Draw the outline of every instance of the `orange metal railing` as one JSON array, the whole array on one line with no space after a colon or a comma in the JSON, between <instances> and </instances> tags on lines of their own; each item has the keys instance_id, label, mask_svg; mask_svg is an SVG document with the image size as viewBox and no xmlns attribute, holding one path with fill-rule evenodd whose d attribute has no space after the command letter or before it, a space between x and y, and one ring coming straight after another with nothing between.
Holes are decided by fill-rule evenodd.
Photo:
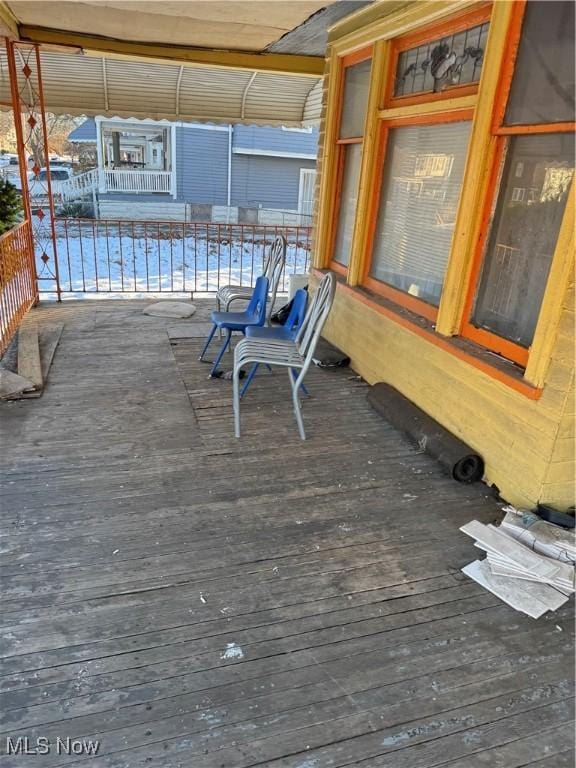
<instances>
[{"instance_id":1,"label":"orange metal railing","mask_svg":"<svg viewBox=\"0 0 576 768\"><path fill-rule=\"evenodd\" d=\"M34 258L33 236L30 222L27 220L0 236L0 356L4 353L25 314L36 301L38 297Z\"/></svg>"}]
</instances>

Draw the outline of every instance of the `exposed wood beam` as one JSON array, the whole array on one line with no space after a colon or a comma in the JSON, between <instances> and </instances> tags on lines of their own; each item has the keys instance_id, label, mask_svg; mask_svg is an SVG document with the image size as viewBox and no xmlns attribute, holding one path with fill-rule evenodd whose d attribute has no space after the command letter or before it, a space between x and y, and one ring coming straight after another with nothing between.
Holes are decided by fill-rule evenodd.
<instances>
[{"instance_id":1,"label":"exposed wood beam","mask_svg":"<svg viewBox=\"0 0 576 768\"><path fill-rule=\"evenodd\" d=\"M2 35L7 34L14 39L18 39L19 37L18 21L8 6L6 2L0 0L0 27Z\"/></svg>"},{"instance_id":2,"label":"exposed wood beam","mask_svg":"<svg viewBox=\"0 0 576 768\"><path fill-rule=\"evenodd\" d=\"M322 76L324 68L324 60L319 57L239 51L235 50L219 50L134 42L20 24L19 30L21 39L26 41L52 45L65 45L83 49L88 53L107 54L113 56L140 59L154 59L185 65L201 65L209 67L217 67L306 76Z\"/></svg>"}]
</instances>

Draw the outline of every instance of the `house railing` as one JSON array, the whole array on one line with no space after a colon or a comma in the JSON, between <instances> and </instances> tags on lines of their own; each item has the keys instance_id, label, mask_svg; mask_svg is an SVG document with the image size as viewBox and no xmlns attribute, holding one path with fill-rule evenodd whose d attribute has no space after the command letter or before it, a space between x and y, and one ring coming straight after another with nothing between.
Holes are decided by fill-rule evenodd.
<instances>
[{"instance_id":1,"label":"house railing","mask_svg":"<svg viewBox=\"0 0 576 768\"><path fill-rule=\"evenodd\" d=\"M276 236L282 234L288 242L286 266L280 289L286 291L289 285L289 275L307 272L310 265L311 227L246 224L64 218L55 218L61 291L65 293L211 293L226 284L253 285L261 272L265 254ZM43 294L54 290L43 285Z\"/></svg>"},{"instance_id":2,"label":"house railing","mask_svg":"<svg viewBox=\"0 0 576 768\"><path fill-rule=\"evenodd\" d=\"M172 193L172 173L168 171L103 169L101 172L101 192L120 192L127 193L144 192L153 193L157 192L166 193Z\"/></svg>"},{"instance_id":3,"label":"house railing","mask_svg":"<svg viewBox=\"0 0 576 768\"><path fill-rule=\"evenodd\" d=\"M71 177L69 180L60 182L58 187L55 191L55 197L59 196L62 201L69 201L76 200L85 196L89 195L97 189L98 183L98 169L91 170Z\"/></svg>"},{"instance_id":4,"label":"house railing","mask_svg":"<svg viewBox=\"0 0 576 768\"><path fill-rule=\"evenodd\" d=\"M0 236L0 356L4 353L24 315L38 298L37 289L32 231L30 223L27 220Z\"/></svg>"}]
</instances>

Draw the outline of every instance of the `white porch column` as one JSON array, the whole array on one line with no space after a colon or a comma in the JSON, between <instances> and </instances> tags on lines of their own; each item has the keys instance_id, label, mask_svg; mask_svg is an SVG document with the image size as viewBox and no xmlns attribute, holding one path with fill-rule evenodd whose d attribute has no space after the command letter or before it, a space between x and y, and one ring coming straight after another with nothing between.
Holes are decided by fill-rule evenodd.
<instances>
[{"instance_id":1,"label":"white porch column","mask_svg":"<svg viewBox=\"0 0 576 768\"><path fill-rule=\"evenodd\" d=\"M173 199L177 199L177 180L176 157L177 157L176 150L176 124L172 122L171 127L170 141L171 147L170 146L171 154L171 191Z\"/></svg>"},{"instance_id":2,"label":"white porch column","mask_svg":"<svg viewBox=\"0 0 576 768\"><path fill-rule=\"evenodd\" d=\"M95 117L96 133L97 164L98 176L98 190L101 194L106 192L106 186L104 170L103 145L102 144L102 134L101 117Z\"/></svg>"}]
</instances>

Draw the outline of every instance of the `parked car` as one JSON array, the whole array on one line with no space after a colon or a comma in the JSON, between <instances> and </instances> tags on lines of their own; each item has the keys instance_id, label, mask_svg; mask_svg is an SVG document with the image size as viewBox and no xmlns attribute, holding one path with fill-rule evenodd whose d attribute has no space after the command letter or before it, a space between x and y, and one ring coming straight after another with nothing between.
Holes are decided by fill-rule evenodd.
<instances>
[{"instance_id":1,"label":"parked car","mask_svg":"<svg viewBox=\"0 0 576 768\"><path fill-rule=\"evenodd\" d=\"M54 197L58 195L63 184L72 178L73 172L71 168L62 166L62 167L50 165L50 171L52 191ZM47 193L46 191L47 169L41 168L37 178L33 172L28 173L28 178L30 193L32 197L45 197ZM11 180L17 190L21 191L22 187L20 177L15 177Z\"/></svg>"}]
</instances>

